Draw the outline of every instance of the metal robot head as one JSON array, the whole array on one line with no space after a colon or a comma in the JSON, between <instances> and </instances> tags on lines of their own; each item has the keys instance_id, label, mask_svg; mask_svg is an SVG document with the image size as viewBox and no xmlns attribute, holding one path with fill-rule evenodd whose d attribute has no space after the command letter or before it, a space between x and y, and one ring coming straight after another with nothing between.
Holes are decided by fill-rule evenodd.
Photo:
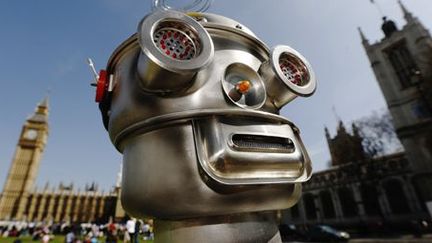
<instances>
[{"instance_id":1,"label":"metal robot head","mask_svg":"<svg viewBox=\"0 0 432 243\"><path fill-rule=\"evenodd\" d=\"M98 84L97 95L105 126L115 147L124 155L124 161L121 198L123 207L131 214L138 217L148 215L164 219L175 219L281 209L295 205L301 193L301 184L311 176L311 162L299 135L299 131L293 123L279 115L279 110L297 96L309 96L314 92L316 85L314 74L310 65L304 57L288 46L276 46L272 51L247 28L235 21L222 16L205 13L184 13L173 11L157 11L148 15L139 23L138 31L115 50L108 63L106 71L101 72Z\"/></svg>"}]
</instances>

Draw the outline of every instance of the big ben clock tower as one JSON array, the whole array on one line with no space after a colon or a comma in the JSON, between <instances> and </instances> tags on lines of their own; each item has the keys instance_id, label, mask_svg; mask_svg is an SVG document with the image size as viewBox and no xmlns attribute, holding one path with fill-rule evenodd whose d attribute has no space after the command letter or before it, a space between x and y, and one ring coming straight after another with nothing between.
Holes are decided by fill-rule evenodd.
<instances>
[{"instance_id":1,"label":"big ben clock tower","mask_svg":"<svg viewBox=\"0 0 432 243\"><path fill-rule=\"evenodd\" d=\"M3 190L3 192L0 198L0 219L13 219L20 220L25 217L24 213L30 191L33 187L39 167L41 157L47 140L48 132L48 98L44 98L38 105L33 115L28 118L23 126L16 149Z\"/></svg>"}]
</instances>

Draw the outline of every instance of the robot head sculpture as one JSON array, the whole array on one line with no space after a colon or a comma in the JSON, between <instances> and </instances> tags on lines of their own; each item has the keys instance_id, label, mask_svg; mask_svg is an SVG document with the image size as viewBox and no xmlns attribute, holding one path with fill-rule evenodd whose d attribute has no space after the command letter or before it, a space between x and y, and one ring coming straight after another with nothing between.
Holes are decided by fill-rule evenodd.
<instances>
[{"instance_id":1,"label":"robot head sculpture","mask_svg":"<svg viewBox=\"0 0 432 243\"><path fill-rule=\"evenodd\" d=\"M136 217L149 216L164 219L177 219L291 208L301 196L301 183L307 181L311 174L311 163L296 126L278 113L281 108L298 96L309 96L315 91L316 83L314 73L308 61L300 54L288 46L277 46L271 50L246 27L233 20L219 15L204 13L185 13L173 11L155 11L146 16L139 24L137 32L118 47L111 56L105 71L101 71L97 87L97 97L105 126L114 145L124 156L121 200L125 210Z\"/></svg>"}]
</instances>

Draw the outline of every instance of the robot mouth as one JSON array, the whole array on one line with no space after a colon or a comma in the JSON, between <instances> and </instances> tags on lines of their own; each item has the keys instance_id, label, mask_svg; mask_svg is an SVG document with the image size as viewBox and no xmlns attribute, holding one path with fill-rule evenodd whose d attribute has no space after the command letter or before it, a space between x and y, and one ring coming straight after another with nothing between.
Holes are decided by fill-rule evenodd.
<instances>
[{"instance_id":1,"label":"robot mouth","mask_svg":"<svg viewBox=\"0 0 432 243\"><path fill-rule=\"evenodd\" d=\"M296 183L305 181L310 177L311 171L310 160L302 143L295 127L288 124L273 123L255 119L242 117L227 119L223 116L212 116L192 121L197 159L206 181L213 181L218 185L254 185L288 183Z\"/></svg>"},{"instance_id":2,"label":"robot mouth","mask_svg":"<svg viewBox=\"0 0 432 243\"><path fill-rule=\"evenodd\" d=\"M270 136L255 135L245 134L232 134L231 139L230 146L234 149L238 151L257 152L283 153L292 153L295 151L295 147L293 141L289 138Z\"/></svg>"}]
</instances>

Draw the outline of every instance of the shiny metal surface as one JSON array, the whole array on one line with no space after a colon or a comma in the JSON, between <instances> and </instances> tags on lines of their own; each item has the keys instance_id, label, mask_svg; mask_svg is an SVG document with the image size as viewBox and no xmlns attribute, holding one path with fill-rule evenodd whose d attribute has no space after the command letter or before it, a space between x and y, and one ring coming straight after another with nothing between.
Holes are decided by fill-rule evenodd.
<instances>
[{"instance_id":1,"label":"shiny metal surface","mask_svg":"<svg viewBox=\"0 0 432 243\"><path fill-rule=\"evenodd\" d=\"M260 122L255 119L239 119L213 116L209 118L194 121L194 126L195 144L199 162L205 172L214 180L222 184L233 185L296 183L306 181L311 173L311 167L305 166L304 147L300 145L298 136L289 125L271 124ZM261 138L270 137L287 138L292 143L293 151L276 152L271 149L265 149L269 146L263 146L257 151L256 147L248 149L244 147L240 150L235 148L232 141L232 136L236 134L250 135L249 143L253 140L253 136ZM259 143L260 139L255 139L255 143Z\"/></svg>"},{"instance_id":2,"label":"shiny metal surface","mask_svg":"<svg viewBox=\"0 0 432 243\"><path fill-rule=\"evenodd\" d=\"M189 3L182 6L176 6L178 7L171 6L168 2L167 4L167 0L153 0L152 3L152 7L153 9L166 10L175 10L187 12L190 11L205 12L210 6L213 0L194 0Z\"/></svg>"},{"instance_id":3,"label":"shiny metal surface","mask_svg":"<svg viewBox=\"0 0 432 243\"><path fill-rule=\"evenodd\" d=\"M208 29L210 28L214 28L235 31L238 33L243 33L246 35L251 36L256 39L257 39L257 37L249 28L234 20L220 15L208 13L190 12L192 13L188 13L188 15L194 18L198 21L205 27Z\"/></svg>"},{"instance_id":4,"label":"shiny metal surface","mask_svg":"<svg viewBox=\"0 0 432 243\"><path fill-rule=\"evenodd\" d=\"M140 79L141 88L148 92L171 92L181 90L188 86L196 72L206 67L212 61L214 53L213 43L207 31L197 22L192 18L182 13L171 11L160 11L152 13L144 18L140 23L138 27L138 39L141 49L138 62L138 72Z\"/></svg>"},{"instance_id":5,"label":"shiny metal surface","mask_svg":"<svg viewBox=\"0 0 432 243\"><path fill-rule=\"evenodd\" d=\"M121 202L128 213L137 217L152 216L159 219L174 220L247 213L288 208L295 204L301 195L301 184L311 176L311 161L301 140L298 128L287 119L279 115L279 109L297 95L308 95L315 79L310 71L300 83L284 84L284 72L272 67L281 60L278 46L273 52L248 29L234 20L212 14L190 13L186 15L179 12L167 11L151 13L140 23L137 34L131 37L118 47L109 60L107 71L113 75L114 89L100 106L112 142L123 155L124 163ZM168 54L163 52L168 46L167 41L173 43L183 34L188 42L181 48L178 42ZM301 63L309 70L309 64L290 49L290 61ZM172 51L182 52L188 45L195 50L182 58L173 57ZM286 54L288 49L284 47L281 53ZM177 32L177 37L167 35L169 30L173 36Z\"/></svg>"},{"instance_id":6,"label":"shiny metal surface","mask_svg":"<svg viewBox=\"0 0 432 243\"><path fill-rule=\"evenodd\" d=\"M203 171L202 167L198 161L192 122L187 121L182 123L169 124L165 127L157 129L135 136L131 136L124 142L128 145L123 149L124 162L122 184L122 205L128 213L137 217L151 216L161 219L173 219L192 218L216 215L227 215L231 214L270 210L290 207L296 203L301 194L301 185L297 183L290 183L259 185L227 185L216 183Z\"/></svg>"},{"instance_id":7,"label":"shiny metal surface","mask_svg":"<svg viewBox=\"0 0 432 243\"><path fill-rule=\"evenodd\" d=\"M282 107L298 96L310 96L315 92L316 86L315 74L309 62L299 53L290 47L279 45L272 50L270 59L261 66L259 71L263 76L267 87L268 94L271 98L274 105L278 108Z\"/></svg>"},{"instance_id":8,"label":"shiny metal surface","mask_svg":"<svg viewBox=\"0 0 432 243\"><path fill-rule=\"evenodd\" d=\"M257 72L248 66L240 63L233 63L226 68L224 75L222 79L222 86L226 96L228 98L235 104L243 108L257 109L261 107L265 102L266 98L266 90L263 82Z\"/></svg>"},{"instance_id":9,"label":"shiny metal surface","mask_svg":"<svg viewBox=\"0 0 432 243\"><path fill-rule=\"evenodd\" d=\"M169 243L184 242L229 243L254 242L267 243L280 243L281 241L277 225L274 224L275 218L273 213L253 213L238 215L234 215L219 217L212 217L195 219L191 219L175 221L156 221L155 227L155 231L158 232L155 236L155 242L171 242Z\"/></svg>"},{"instance_id":10,"label":"shiny metal surface","mask_svg":"<svg viewBox=\"0 0 432 243\"><path fill-rule=\"evenodd\" d=\"M113 73L115 82L119 85L121 85L121 89L114 89L110 113L109 132L112 140L116 142L116 147L121 147L118 139L115 139L119 133L131 126L135 126L140 123L154 117L170 114L188 111L198 111L204 109L218 109L247 112L252 110L242 108L231 102L227 102L225 93L222 87L222 82L226 68L231 64L240 62L257 71L262 62L254 55L243 51L233 50L216 50L213 62L204 70L198 72L191 81L192 83L187 89L180 92L161 96L145 94L140 87L140 80L136 74L136 51L140 50L133 49L124 54L119 64L115 66ZM274 107L271 102L267 102L257 110L275 114L277 111Z\"/></svg>"}]
</instances>

